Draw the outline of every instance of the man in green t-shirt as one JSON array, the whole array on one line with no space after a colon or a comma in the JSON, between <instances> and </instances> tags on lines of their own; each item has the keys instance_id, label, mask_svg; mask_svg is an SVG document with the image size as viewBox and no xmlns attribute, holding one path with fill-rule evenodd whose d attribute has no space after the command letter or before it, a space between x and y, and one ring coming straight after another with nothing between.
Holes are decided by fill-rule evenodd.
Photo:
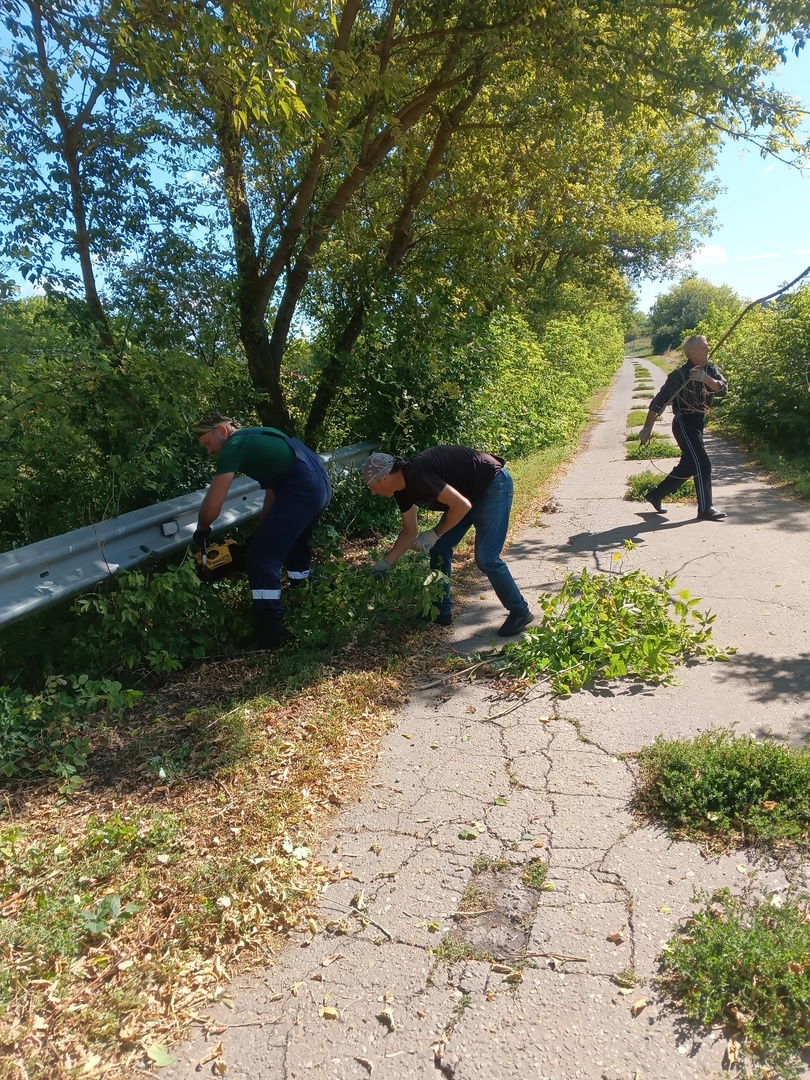
<instances>
[{"instance_id":1,"label":"man in green t-shirt","mask_svg":"<svg viewBox=\"0 0 810 1080\"><path fill-rule=\"evenodd\" d=\"M200 508L194 539L199 542L208 537L237 472L254 478L266 492L257 529L248 548L248 572L257 624L256 645L265 648L277 648L285 638L281 597L281 573L283 565L291 581L307 580L311 574L311 540L314 529L331 498L330 482L320 458L300 441L274 428L262 427L241 429L233 419L215 412L202 420L197 429L198 441L217 461L216 472Z\"/></svg>"}]
</instances>

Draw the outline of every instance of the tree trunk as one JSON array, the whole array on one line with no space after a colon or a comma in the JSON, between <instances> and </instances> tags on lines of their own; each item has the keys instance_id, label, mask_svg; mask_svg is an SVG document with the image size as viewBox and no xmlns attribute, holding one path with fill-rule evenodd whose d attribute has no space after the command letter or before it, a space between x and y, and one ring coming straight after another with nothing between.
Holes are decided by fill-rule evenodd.
<instances>
[{"instance_id":1,"label":"tree trunk","mask_svg":"<svg viewBox=\"0 0 810 1080\"><path fill-rule=\"evenodd\" d=\"M484 64L482 59L478 65L468 93L462 98L439 124L430 152L420 173L411 185L393 227L385 258L385 272L390 278L400 270L412 240L414 216L416 209L426 196L462 118L472 105L480 92L484 77ZM368 310L367 300L362 296L357 302L322 372L306 423L305 442L317 447L329 408L346 375L350 355L362 331Z\"/></svg>"}]
</instances>

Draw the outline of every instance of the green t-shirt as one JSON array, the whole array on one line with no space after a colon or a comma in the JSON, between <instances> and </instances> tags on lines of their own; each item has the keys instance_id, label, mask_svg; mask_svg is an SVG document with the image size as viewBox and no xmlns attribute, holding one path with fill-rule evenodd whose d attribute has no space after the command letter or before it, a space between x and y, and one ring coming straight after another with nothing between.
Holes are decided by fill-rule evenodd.
<instances>
[{"instance_id":1,"label":"green t-shirt","mask_svg":"<svg viewBox=\"0 0 810 1080\"><path fill-rule=\"evenodd\" d=\"M271 428L259 427L239 429L228 438L217 457L216 474L231 473L243 473L258 481L263 488L272 487L274 482L288 470L296 455L281 431Z\"/></svg>"}]
</instances>

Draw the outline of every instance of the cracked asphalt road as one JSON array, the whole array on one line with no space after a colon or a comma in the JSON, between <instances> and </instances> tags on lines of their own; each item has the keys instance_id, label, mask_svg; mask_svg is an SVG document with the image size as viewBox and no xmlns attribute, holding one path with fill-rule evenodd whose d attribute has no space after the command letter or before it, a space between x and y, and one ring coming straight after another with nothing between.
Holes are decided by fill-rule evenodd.
<instances>
[{"instance_id":1,"label":"cracked asphalt road","mask_svg":"<svg viewBox=\"0 0 810 1080\"><path fill-rule=\"evenodd\" d=\"M722 1033L698 1030L665 1006L651 985L662 946L678 920L692 912L695 889L739 888L750 872L770 892L787 888L785 871L739 852L715 859L638 821L629 812L634 766L622 756L656 737L691 736L716 725L804 744L810 737L810 577L807 539L810 509L769 487L734 448L711 438L716 504L730 515L724 523L698 522L693 505L673 506L665 519L624 498L626 477L651 465L625 461L626 416L633 403L634 363L641 363L659 387L664 376L653 364L626 360L597 420L553 493L554 510L512 542L507 559L528 599L558 586L566 572L606 571L626 538L639 543L623 566L670 574L717 615L714 641L740 650L728 664L698 662L681 669L677 686L652 689L622 681L556 702L538 688L510 712L481 685L418 687L384 741L376 771L362 801L341 813L321 860L352 872L325 889L316 918L331 932L294 934L274 967L237 979L231 990L233 1009L217 1004L211 1014L226 1032L187 1044L162 1076L178 1080L210 1074L212 1063L196 1068L222 1037L229 1078L356 1078L452 1077L461 1080L531 1077L535 1080L677 1080L720 1076L725 1043ZM449 641L462 652L491 645L502 614L488 589L469 596ZM548 864L544 888L533 887L529 872L536 859ZM441 962L430 952L451 934L457 944ZM529 957L521 977L514 974L513 957ZM800 865L790 873L805 886L809 876ZM620 986L628 969L636 973L635 987ZM484 951L496 957L495 964L474 958Z\"/></svg>"}]
</instances>

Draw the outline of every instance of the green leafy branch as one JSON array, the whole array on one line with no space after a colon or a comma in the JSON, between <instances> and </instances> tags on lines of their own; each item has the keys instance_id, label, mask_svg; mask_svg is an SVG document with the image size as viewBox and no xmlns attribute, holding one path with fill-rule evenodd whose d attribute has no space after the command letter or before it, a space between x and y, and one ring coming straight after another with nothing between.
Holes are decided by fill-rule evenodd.
<instances>
[{"instance_id":1,"label":"green leafy branch","mask_svg":"<svg viewBox=\"0 0 810 1080\"><path fill-rule=\"evenodd\" d=\"M474 667L486 667L527 682L548 681L554 694L567 695L598 679L635 678L661 684L674 682L674 667L696 656L725 661L732 650L723 650L710 643L715 616L698 609L699 600L684 589L673 595L675 577L654 578L640 570L614 575L590 574L586 568L578 575L568 575L559 594L541 594L541 623L529 629L521 639L480 660Z\"/></svg>"}]
</instances>

